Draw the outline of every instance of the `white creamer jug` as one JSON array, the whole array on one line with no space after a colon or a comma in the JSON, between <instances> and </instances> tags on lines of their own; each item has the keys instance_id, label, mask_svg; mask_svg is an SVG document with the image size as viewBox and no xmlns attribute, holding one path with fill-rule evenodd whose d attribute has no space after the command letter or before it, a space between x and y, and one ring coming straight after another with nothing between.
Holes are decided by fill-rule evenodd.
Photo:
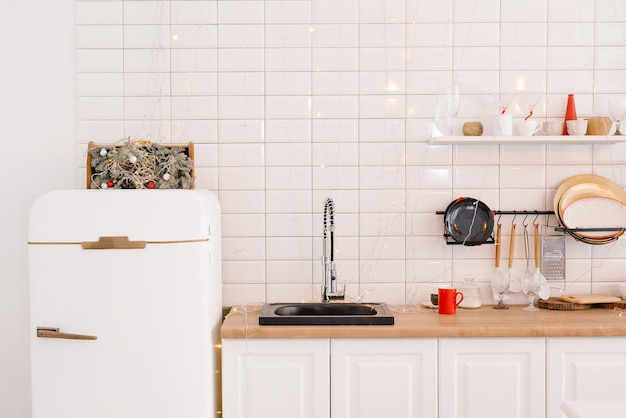
<instances>
[{"instance_id":1,"label":"white creamer jug","mask_svg":"<svg viewBox=\"0 0 626 418\"><path fill-rule=\"evenodd\" d=\"M480 288L474 283L474 276L468 275L464 277L464 283L458 286L459 292L463 293L464 297L462 302L460 303L459 307L466 308L480 308L482 304L482 296Z\"/></svg>"}]
</instances>

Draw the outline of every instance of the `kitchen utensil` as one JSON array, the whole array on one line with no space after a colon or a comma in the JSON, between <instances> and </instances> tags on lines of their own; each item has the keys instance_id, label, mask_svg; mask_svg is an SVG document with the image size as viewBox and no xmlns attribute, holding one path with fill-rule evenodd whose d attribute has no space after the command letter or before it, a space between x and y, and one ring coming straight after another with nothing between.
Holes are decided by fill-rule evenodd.
<instances>
[{"instance_id":1,"label":"kitchen utensil","mask_svg":"<svg viewBox=\"0 0 626 418\"><path fill-rule=\"evenodd\" d=\"M596 214L598 210L613 212L618 219L622 210L618 202L623 206L626 214L626 192L614 182L604 177L590 174L572 176L565 180L557 189L553 201L555 214L559 223L565 227L568 234L580 241L591 244L605 244L613 241L623 234L622 222L613 220L614 225L606 224L599 227L591 226L598 231L591 231L579 230L590 228L585 225L600 225L596 222L608 222L603 217ZM563 216L566 209L579 200L603 198L612 200L595 200L580 202L570 208L577 224L567 227L563 220ZM577 210L581 206L594 206L595 210ZM607 228L605 231L600 228Z\"/></svg>"},{"instance_id":2,"label":"kitchen utensil","mask_svg":"<svg viewBox=\"0 0 626 418\"><path fill-rule=\"evenodd\" d=\"M462 129L464 137L465 136L481 136L483 133L483 126L481 122L477 122L473 121L475 122L465 122Z\"/></svg>"},{"instance_id":3,"label":"kitchen utensil","mask_svg":"<svg viewBox=\"0 0 626 418\"><path fill-rule=\"evenodd\" d=\"M438 304L438 293L431 293L430 297L430 301L432 305L437 306Z\"/></svg>"},{"instance_id":4,"label":"kitchen utensil","mask_svg":"<svg viewBox=\"0 0 626 418\"><path fill-rule=\"evenodd\" d=\"M515 123L516 126L517 134L521 136L532 136L539 132L542 127L541 123L537 122L533 120L520 120Z\"/></svg>"},{"instance_id":5,"label":"kitchen utensil","mask_svg":"<svg viewBox=\"0 0 626 418\"><path fill-rule=\"evenodd\" d=\"M540 283L534 275L524 275L521 282L522 291L529 299L529 305L522 310L527 311L538 311L539 309L534 306L534 298L537 294L540 287Z\"/></svg>"},{"instance_id":6,"label":"kitchen utensil","mask_svg":"<svg viewBox=\"0 0 626 418\"><path fill-rule=\"evenodd\" d=\"M523 222L523 234L524 250L524 254L526 262L526 267L524 271L522 276L521 283L525 281L531 280L531 276L535 273L531 266L530 259L530 247L529 240L528 225L525 218Z\"/></svg>"},{"instance_id":7,"label":"kitchen utensil","mask_svg":"<svg viewBox=\"0 0 626 418\"><path fill-rule=\"evenodd\" d=\"M551 297L546 300L538 300L538 307L541 308L553 310L561 310L566 311L591 309L593 305L589 304L585 304L568 302L564 301L559 298L555 297Z\"/></svg>"},{"instance_id":8,"label":"kitchen utensil","mask_svg":"<svg viewBox=\"0 0 626 418\"><path fill-rule=\"evenodd\" d=\"M457 242L467 246L479 245L487 241L492 235L494 223L493 213L485 203L473 198L461 197L449 204L444 213L444 228L447 235Z\"/></svg>"},{"instance_id":9,"label":"kitchen utensil","mask_svg":"<svg viewBox=\"0 0 626 418\"><path fill-rule=\"evenodd\" d=\"M581 294L579 295L563 295L559 298L566 302L585 304L608 303L620 302L622 298L615 296L603 294Z\"/></svg>"},{"instance_id":10,"label":"kitchen utensil","mask_svg":"<svg viewBox=\"0 0 626 418\"><path fill-rule=\"evenodd\" d=\"M438 308L440 314L456 314L456 310L460 303L463 301L464 297L463 293L457 291L457 289L449 287L450 288L438 288L438 296L439 301Z\"/></svg>"},{"instance_id":11,"label":"kitchen utensil","mask_svg":"<svg viewBox=\"0 0 626 418\"><path fill-rule=\"evenodd\" d=\"M558 235L542 236L542 237L542 255L541 270L543 275L548 281L559 280L565 280L565 235Z\"/></svg>"},{"instance_id":12,"label":"kitchen utensil","mask_svg":"<svg viewBox=\"0 0 626 418\"><path fill-rule=\"evenodd\" d=\"M462 301L459 305L459 307L464 308L480 308L482 305L482 294L480 288L474 283L475 277L472 275L466 275L464 278L464 283L461 285L459 285L459 290L463 295L464 297Z\"/></svg>"},{"instance_id":13,"label":"kitchen utensil","mask_svg":"<svg viewBox=\"0 0 626 418\"><path fill-rule=\"evenodd\" d=\"M535 271L534 273L535 277L534 279L539 281L540 285L538 295L540 299L545 300L550 297L550 289L548 283L546 279L542 274L540 268L540 252L539 229L539 224L535 223L534 226L534 249Z\"/></svg>"},{"instance_id":14,"label":"kitchen utensil","mask_svg":"<svg viewBox=\"0 0 626 418\"><path fill-rule=\"evenodd\" d=\"M608 135L611 129L612 123L611 119L608 117L589 117L588 120L588 135Z\"/></svg>"},{"instance_id":15,"label":"kitchen utensil","mask_svg":"<svg viewBox=\"0 0 626 418\"><path fill-rule=\"evenodd\" d=\"M565 192L572 188L585 184L583 190L578 190L583 193L587 191L586 187L595 186L602 186L603 189L612 192L619 200L624 202L626 199L626 192L617 184L611 180L602 176L591 174L580 174L568 178L560 184L555 193L553 203L555 208L557 208L559 203Z\"/></svg>"},{"instance_id":16,"label":"kitchen utensil","mask_svg":"<svg viewBox=\"0 0 626 418\"><path fill-rule=\"evenodd\" d=\"M516 97L517 93L518 92L515 91L511 92L501 92L497 95L497 99L500 109L500 114L504 115L511 104L512 104Z\"/></svg>"},{"instance_id":17,"label":"kitchen utensil","mask_svg":"<svg viewBox=\"0 0 626 418\"><path fill-rule=\"evenodd\" d=\"M509 307L503 303L504 294L508 291L510 284L510 275L501 271L500 266L501 242L501 224L497 223L495 243L495 271L492 277L491 284L493 292L495 293L498 299L498 304L493 306L494 309L508 309Z\"/></svg>"},{"instance_id":18,"label":"kitchen utensil","mask_svg":"<svg viewBox=\"0 0 626 418\"><path fill-rule=\"evenodd\" d=\"M509 287L509 291L513 293L518 293L521 289L521 283L519 278L514 277L513 272L514 249L515 247L515 234L516 226L513 222L511 226L511 231L509 249L508 265L508 269L507 273L509 277L510 286Z\"/></svg>"},{"instance_id":19,"label":"kitchen utensil","mask_svg":"<svg viewBox=\"0 0 626 418\"><path fill-rule=\"evenodd\" d=\"M609 100L608 105L609 116L616 126L614 135L622 135L620 130L621 126L621 122L626 118L626 99L612 99L614 100Z\"/></svg>"},{"instance_id":20,"label":"kitchen utensil","mask_svg":"<svg viewBox=\"0 0 626 418\"><path fill-rule=\"evenodd\" d=\"M547 122L543 122L543 127L542 129L543 135L554 136L558 135L562 135L563 127L563 121L545 121Z\"/></svg>"},{"instance_id":21,"label":"kitchen utensil","mask_svg":"<svg viewBox=\"0 0 626 418\"><path fill-rule=\"evenodd\" d=\"M615 199L602 197L589 197L578 199L562 209L562 222L565 227L569 229L578 229L576 235L587 238L602 239L617 237L622 236L625 230L617 231L600 230L598 231L587 231L583 229L596 229L617 227L618 228L626 226L626 205Z\"/></svg>"},{"instance_id":22,"label":"kitchen utensil","mask_svg":"<svg viewBox=\"0 0 626 418\"><path fill-rule=\"evenodd\" d=\"M509 114L501 114L493 117L493 134L496 136L511 136L513 131L512 126L512 116Z\"/></svg>"},{"instance_id":23,"label":"kitchen utensil","mask_svg":"<svg viewBox=\"0 0 626 418\"><path fill-rule=\"evenodd\" d=\"M530 256L529 251L529 241L527 228L527 224L523 222L524 230L524 235L525 253L527 261L527 267L521 279L521 288L524 294L528 296L529 300L529 305L522 310L529 311L535 311L539 309L534 306L534 298L539 290L540 284L535 275L531 273L530 269L529 260Z\"/></svg>"},{"instance_id":24,"label":"kitchen utensil","mask_svg":"<svg viewBox=\"0 0 626 418\"><path fill-rule=\"evenodd\" d=\"M524 119L525 121L529 120L533 115L534 110L542 99L544 95L542 92L536 91L524 91L522 92L518 92L517 102L521 109L528 112Z\"/></svg>"},{"instance_id":25,"label":"kitchen utensil","mask_svg":"<svg viewBox=\"0 0 626 418\"><path fill-rule=\"evenodd\" d=\"M461 103L460 96L459 85L454 84L447 87L445 91L445 107L448 125L450 128L450 135L454 134L454 120L457 116L459 112Z\"/></svg>"},{"instance_id":26,"label":"kitchen utensil","mask_svg":"<svg viewBox=\"0 0 626 418\"><path fill-rule=\"evenodd\" d=\"M587 130L588 126L588 121L584 119L578 120L568 120L566 123L567 131L570 136L582 136L586 135Z\"/></svg>"}]
</instances>

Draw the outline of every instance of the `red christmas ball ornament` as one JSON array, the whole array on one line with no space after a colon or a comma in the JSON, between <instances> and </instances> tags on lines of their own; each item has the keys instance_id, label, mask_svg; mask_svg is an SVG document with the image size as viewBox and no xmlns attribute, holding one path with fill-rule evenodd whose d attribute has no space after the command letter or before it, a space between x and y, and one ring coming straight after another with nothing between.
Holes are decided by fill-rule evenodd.
<instances>
[{"instance_id":1,"label":"red christmas ball ornament","mask_svg":"<svg viewBox=\"0 0 626 418\"><path fill-rule=\"evenodd\" d=\"M155 187L155 183L153 181L149 181L147 185L148 189L154 189Z\"/></svg>"},{"instance_id":2,"label":"red christmas ball ornament","mask_svg":"<svg viewBox=\"0 0 626 418\"><path fill-rule=\"evenodd\" d=\"M108 181L110 182L107 182L107 186L108 188L112 188L114 184L112 181Z\"/></svg>"}]
</instances>

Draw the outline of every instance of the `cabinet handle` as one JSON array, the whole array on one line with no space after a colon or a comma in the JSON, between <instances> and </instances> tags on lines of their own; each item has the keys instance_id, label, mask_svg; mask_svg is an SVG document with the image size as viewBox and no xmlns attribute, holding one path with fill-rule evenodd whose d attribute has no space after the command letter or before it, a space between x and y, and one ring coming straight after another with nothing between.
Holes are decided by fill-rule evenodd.
<instances>
[{"instance_id":1,"label":"cabinet handle","mask_svg":"<svg viewBox=\"0 0 626 418\"><path fill-rule=\"evenodd\" d=\"M75 334L60 332L59 328L37 327L37 337L44 338L74 339L77 340L96 340L98 336Z\"/></svg>"},{"instance_id":2,"label":"cabinet handle","mask_svg":"<svg viewBox=\"0 0 626 418\"><path fill-rule=\"evenodd\" d=\"M86 250L99 249L145 249L147 242L145 241L130 241L127 236L101 236L98 241L92 242L81 242L82 248Z\"/></svg>"}]
</instances>

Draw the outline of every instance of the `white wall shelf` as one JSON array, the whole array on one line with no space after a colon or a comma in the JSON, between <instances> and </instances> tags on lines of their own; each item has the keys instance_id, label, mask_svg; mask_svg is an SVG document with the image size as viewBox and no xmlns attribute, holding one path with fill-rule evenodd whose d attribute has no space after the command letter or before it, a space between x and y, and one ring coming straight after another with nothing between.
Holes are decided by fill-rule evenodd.
<instances>
[{"instance_id":1,"label":"white wall shelf","mask_svg":"<svg viewBox=\"0 0 626 418\"><path fill-rule=\"evenodd\" d=\"M517 136L444 136L432 138L430 143L437 144L611 144L626 141L626 135L610 136L570 136L566 135L552 136Z\"/></svg>"}]
</instances>

